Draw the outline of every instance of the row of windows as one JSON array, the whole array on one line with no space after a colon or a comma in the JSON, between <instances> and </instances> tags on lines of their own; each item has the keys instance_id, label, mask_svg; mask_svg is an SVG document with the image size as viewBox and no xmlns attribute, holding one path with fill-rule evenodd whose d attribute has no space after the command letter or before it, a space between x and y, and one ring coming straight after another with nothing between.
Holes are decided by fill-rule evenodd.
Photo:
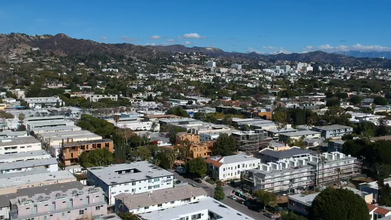
<instances>
[{"instance_id":1,"label":"row of windows","mask_svg":"<svg viewBox=\"0 0 391 220\"><path fill-rule=\"evenodd\" d=\"M229 170L240 169L240 163L239 165L231 167L223 168L223 171ZM252 167L256 167L256 164L254 163L252 164L242 164L242 168Z\"/></svg>"}]
</instances>

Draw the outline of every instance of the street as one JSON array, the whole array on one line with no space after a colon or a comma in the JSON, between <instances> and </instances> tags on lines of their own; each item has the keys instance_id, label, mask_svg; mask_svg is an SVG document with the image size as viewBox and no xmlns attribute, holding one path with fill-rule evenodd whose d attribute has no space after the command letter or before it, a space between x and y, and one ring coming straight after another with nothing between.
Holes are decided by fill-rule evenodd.
<instances>
[{"instance_id":1,"label":"street","mask_svg":"<svg viewBox=\"0 0 391 220\"><path fill-rule=\"evenodd\" d=\"M264 216L262 212L258 212L248 209L248 207L233 200L228 198L227 196L231 194L231 193L234 188L228 185L223 186L223 187L226 198L223 200L221 202L257 220L269 220L271 219L265 216ZM176 179L181 181L182 182L186 182L195 186L203 188L208 194L211 197L215 196L214 195L214 190L215 186L203 180L203 183L198 183L191 179L186 178L174 172L175 176Z\"/></svg>"}]
</instances>

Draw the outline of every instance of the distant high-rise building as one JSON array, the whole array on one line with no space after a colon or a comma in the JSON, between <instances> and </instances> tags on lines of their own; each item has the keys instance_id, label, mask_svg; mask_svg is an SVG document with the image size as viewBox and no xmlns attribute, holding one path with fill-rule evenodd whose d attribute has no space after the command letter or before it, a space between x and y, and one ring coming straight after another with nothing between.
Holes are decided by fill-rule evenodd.
<instances>
[{"instance_id":1,"label":"distant high-rise building","mask_svg":"<svg viewBox=\"0 0 391 220\"><path fill-rule=\"evenodd\" d=\"M208 61L207 63L206 61L206 66L208 67L215 68L216 66L216 62L212 61Z\"/></svg>"},{"instance_id":2,"label":"distant high-rise building","mask_svg":"<svg viewBox=\"0 0 391 220\"><path fill-rule=\"evenodd\" d=\"M239 70L242 70L242 65L240 64L232 64L231 67L232 68Z\"/></svg>"}]
</instances>

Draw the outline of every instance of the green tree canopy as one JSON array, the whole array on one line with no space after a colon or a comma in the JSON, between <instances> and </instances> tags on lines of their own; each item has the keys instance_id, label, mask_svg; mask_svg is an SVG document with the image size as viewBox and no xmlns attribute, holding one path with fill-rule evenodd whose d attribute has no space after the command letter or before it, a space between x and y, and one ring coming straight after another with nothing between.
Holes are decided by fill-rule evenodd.
<instances>
[{"instance_id":1,"label":"green tree canopy","mask_svg":"<svg viewBox=\"0 0 391 220\"><path fill-rule=\"evenodd\" d=\"M206 175L207 171L207 165L204 158L199 157L197 158L195 158L188 161L186 165L189 172L198 176L199 177L203 177Z\"/></svg>"},{"instance_id":2,"label":"green tree canopy","mask_svg":"<svg viewBox=\"0 0 391 220\"><path fill-rule=\"evenodd\" d=\"M370 220L369 211L364 199L363 199L350 190L342 189L327 188L320 193L315 199L312 204L309 214L309 220L314 220Z\"/></svg>"},{"instance_id":3,"label":"green tree canopy","mask_svg":"<svg viewBox=\"0 0 391 220\"><path fill-rule=\"evenodd\" d=\"M374 104L379 105L387 105L388 103L388 102L384 97L378 96L374 98Z\"/></svg>"},{"instance_id":4,"label":"green tree canopy","mask_svg":"<svg viewBox=\"0 0 391 220\"><path fill-rule=\"evenodd\" d=\"M83 129L88 130L101 136L107 138L111 138L115 133L115 129L114 125L103 119L93 117L93 116L86 114L82 114L80 120L78 121L77 126L81 127Z\"/></svg>"},{"instance_id":5,"label":"green tree canopy","mask_svg":"<svg viewBox=\"0 0 391 220\"><path fill-rule=\"evenodd\" d=\"M350 101L350 103L354 105L359 104L361 103L362 99L361 97L357 96L352 96L349 101Z\"/></svg>"},{"instance_id":6,"label":"green tree canopy","mask_svg":"<svg viewBox=\"0 0 391 220\"><path fill-rule=\"evenodd\" d=\"M333 106L340 106L340 102L338 98L329 98L331 99L327 99L326 104L326 106L330 107Z\"/></svg>"},{"instance_id":7,"label":"green tree canopy","mask_svg":"<svg viewBox=\"0 0 391 220\"><path fill-rule=\"evenodd\" d=\"M212 154L215 155L227 156L235 154L235 153L237 150L236 142L234 137L227 134L221 134L217 140L213 145L212 150Z\"/></svg>"},{"instance_id":8,"label":"green tree canopy","mask_svg":"<svg viewBox=\"0 0 391 220\"><path fill-rule=\"evenodd\" d=\"M264 207L273 203L276 201L276 197L274 193L263 190L258 190L254 192L253 195L257 200L259 202L264 205Z\"/></svg>"},{"instance_id":9,"label":"green tree canopy","mask_svg":"<svg viewBox=\"0 0 391 220\"><path fill-rule=\"evenodd\" d=\"M79 157L80 163L83 167L104 166L106 166L111 164L114 162L114 158L113 153L112 153L107 149L109 148L104 147L104 148L93 150L88 153L84 151Z\"/></svg>"},{"instance_id":10,"label":"green tree canopy","mask_svg":"<svg viewBox=\"0 0 391 220\"><path fill-rule=\"evenodd\" d=\"M139 218L135 215L133 213L127 212L118 212L117 215L123 220L139 220Z\"/></svg>"},{"instance_id":11,"label":"green tree canopy","mask_svg":"<svg viewBox=\"0 0 391 220\"><path fill-rule=\"evenodd\" d=\"M221 201L219 200L224 200L225 198L225 194L220 182L219 180L216 184L215 190L214 193L214 197L215 199Z\"/></svg>"},{"instance_id":12,"label":"green tree canopy","mask_svg":"<svg viewBox=\"0 0 391 220\"><path fill-rule=\"evenodd\" d=\"M189 117L189 114L181 107L173 107L169 109L166 113L166 114L171 115L175 115L183 117Z\"/></svg>"}]
</instances>

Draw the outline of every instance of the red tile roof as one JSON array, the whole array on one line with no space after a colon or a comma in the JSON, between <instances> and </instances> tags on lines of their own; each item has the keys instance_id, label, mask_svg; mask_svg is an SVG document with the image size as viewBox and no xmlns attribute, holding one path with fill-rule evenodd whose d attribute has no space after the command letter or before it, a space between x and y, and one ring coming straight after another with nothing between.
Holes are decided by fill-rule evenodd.
<instances>
[{"instance_id":1,"label":"red tile roof","mask_svg":"<svg viewBox=\"0 0 391 220\"><path fill-rule=\"evenodd\" d=\"M390 212L390 210L379 207L377 207L376 211L375 209L375 213L376 213L380 214L384 216Z\"/></svg>"},{"instance_id":2,"label":"red tile roof","mask_svg":"<svg viewBox=\"0 0 391 220\"><path fill-rule=\"evenodd\" d=\"M369 211L370 212L371 212L377 208L375 205L369 204L367 202L367 204Z\"/></svg>"},{"instance_id":3,"label":"red tile roof","mask_svg":"<svg viewBox=\"0 0 391 220\"><path fill-rule=\"evenodd\" d=\"M218 167L222 166L222 163L218 162L220 161L213 160L209 158L205 160L205 162L211 164L216 167Z\"/></svg>"}]
</instances>

